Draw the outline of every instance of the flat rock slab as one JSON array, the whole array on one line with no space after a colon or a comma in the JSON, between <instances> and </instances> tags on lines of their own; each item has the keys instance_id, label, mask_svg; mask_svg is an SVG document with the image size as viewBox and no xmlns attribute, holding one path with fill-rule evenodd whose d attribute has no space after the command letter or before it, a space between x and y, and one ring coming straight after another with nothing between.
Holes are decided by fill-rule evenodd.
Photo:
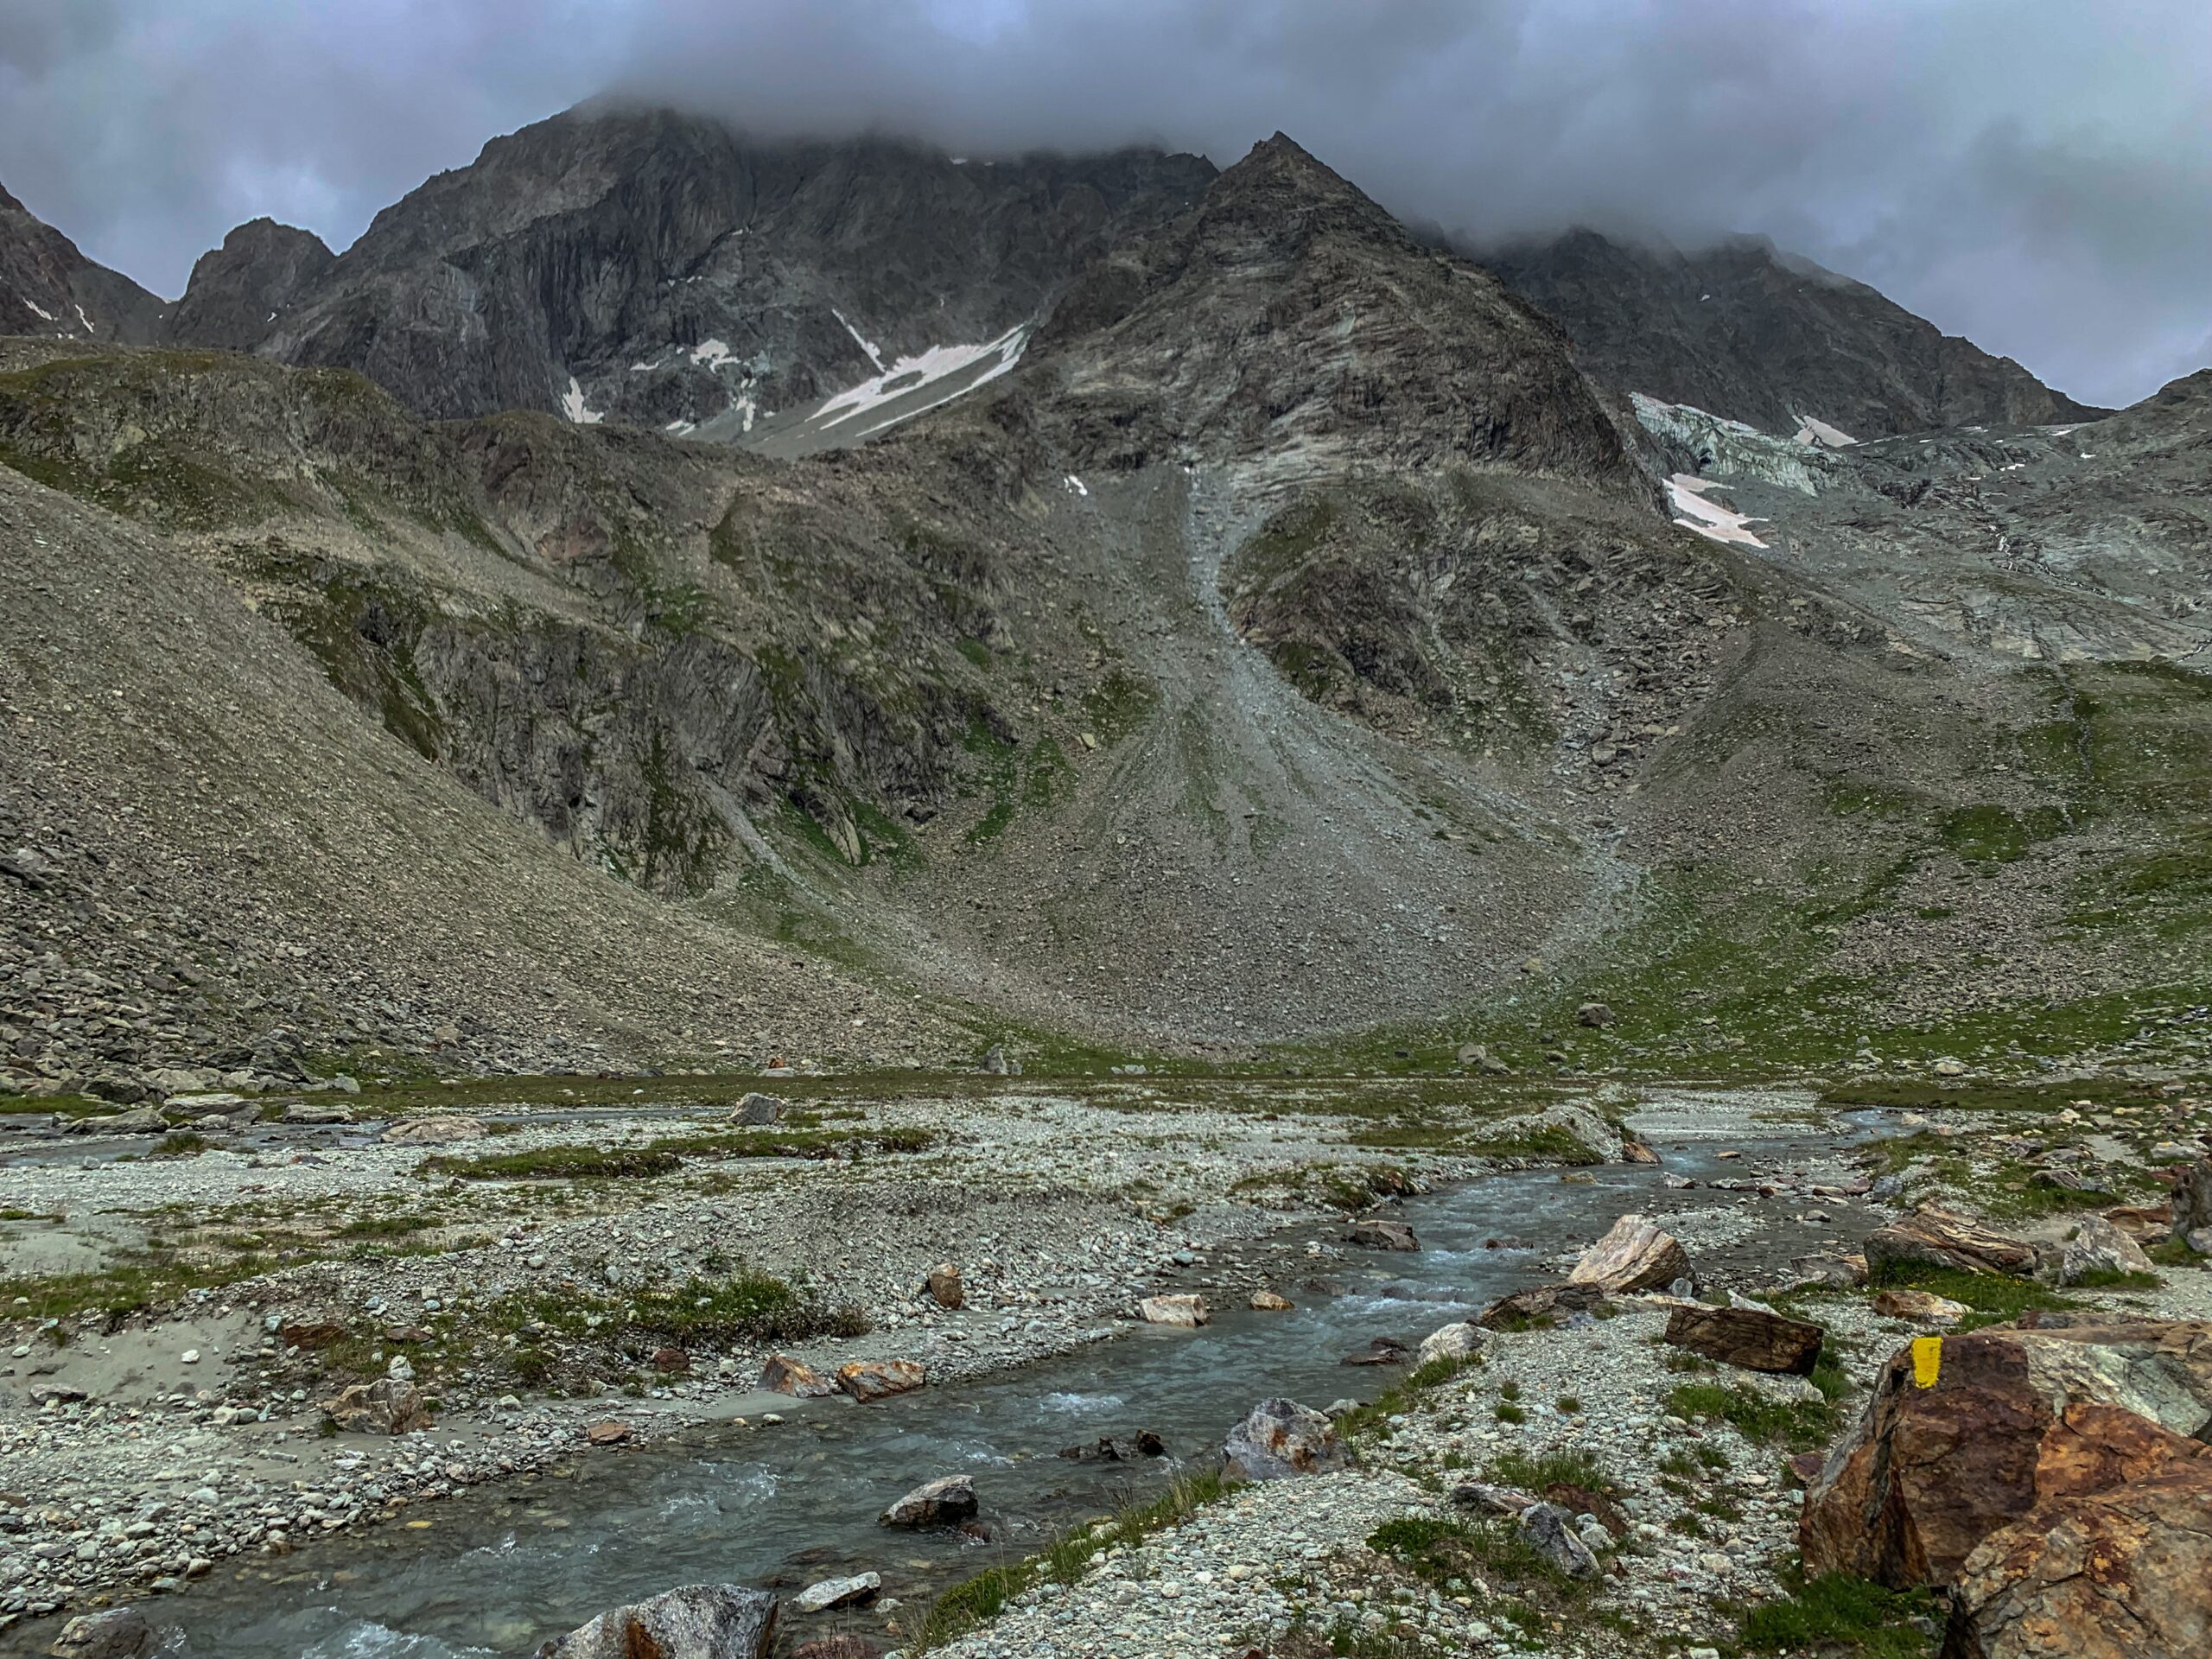
<instances>
[{"instance_id":1,"label":"flat rock slab","mask_svg":"<svg viewBox=\"0 0 2212 1659\"><path fill-rule=\"evenodd\" d=\"M1970 1218L1933 1205L1926 1205L1876 1230L1867 1237L1864 1252L1871 1272L1877 1274L1891 1267L1929 1267L1971 1272L2024 1276L2034 1272L2038 1258L2034 1246L1986 1228Z\"/></svg>"},{"instance_id":2,"label":"flat rock slab","mask_svg":"<svg viewBox=\"0 0 2212 1659\"><path fill-rule=\"evenodd\" d=\"M1726 1364L1765 1373L1807 1376L1815 1368L1826 1334L1821 1326L1759 1309L1681 1305L1671 1309L1664 1335L1665 1342Z\"/></svg>"},{"instance_id":3,"label":"flat rock slab","mask_svg":"<svg viewBox=\"0 0 2212 1659\"><path fill-rule=\"evenodd\" d=\"M955 1526L976 1517L981 1506L970 1477L955 1474L928 1482L907 1493L883 1512L879 1520L882 1525L908 1529Z\"/></svg>"}]
</instances>

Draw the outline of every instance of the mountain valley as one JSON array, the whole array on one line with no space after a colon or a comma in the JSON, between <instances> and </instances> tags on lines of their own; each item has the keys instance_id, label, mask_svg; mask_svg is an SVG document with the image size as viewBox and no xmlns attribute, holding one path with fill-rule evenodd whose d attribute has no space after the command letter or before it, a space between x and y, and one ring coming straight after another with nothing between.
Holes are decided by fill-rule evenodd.
<instances>
[{"instance_id":1,"label":"mountain valley","mask_svg":"<svg viewBox=\"0 0 2212 1659\"><path fill-rule=\"evenodd\" d=\"M1503 247L1449 246L1278 132L1230 166L1162 150L963 157L891 137L772 142L691 114L601 101L520 130L394 203L346 251L264 219L236 229L166 303L0 194L0 1230L17 1345L1 1402L0 1644L63 1640L54 1618L174 1589L188 1653L517 1652L607 1604L609 1563L741 1533L784 1592L877 1574L744 1655L916 1656L1861 1653L2012 1659L2005 1603L1965 1567L1851 1567L1888 1645L1758 1644L1755 1607L1811 1605L1858 1434L1916 1410L1900 1341L2116 1344L2056 1395L2194 1434L2209 1417L2212 1106L2212 368L2101 410L1759 238L1682 251L1582 230ZM1344 1361L1406 1368L1303 1424L1325 1472L1226 1493L1190 1429L1289 1350L1446 1318L1430 1340ZM840 1456L834 1542L791 1506L820 1468L740 1435L841 1446L851 1417L887 1467L972 1465L982 1532L877 1535L878 1493ZM1714 1358L1682 1330L1773 1321L1827 1332L1819 1368ZM1174 1402L1173 1485L1117 1471L1154 1398ZM561 1535L620 1512L641 1528L572 1582ZM1680 1271L1603 1275L1650 1216ZM1532 1563L1518 1528L1554 1509L1574 1541ZM2177 1332L2148 1360L2108 1329L2133 1319Z\"/></svg>"}]
</instances>

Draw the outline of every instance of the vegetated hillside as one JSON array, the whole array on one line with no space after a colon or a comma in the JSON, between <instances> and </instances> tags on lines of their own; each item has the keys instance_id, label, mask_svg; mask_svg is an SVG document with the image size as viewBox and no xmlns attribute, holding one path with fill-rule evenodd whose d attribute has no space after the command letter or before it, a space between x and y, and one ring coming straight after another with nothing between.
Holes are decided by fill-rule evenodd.
<instances>
[{"instance_id":1,"label":"vegetated hillside","mask_svg":"<svg viewBox=\"0 0 2212 1659\"><path fill-rule=\"evenodd\" d=\"M721 416L741 439L759 422L874 378L931 347L988 341L1033 319L1074 271L1107 244L1183 208L1213 175L1203 158L1141 150L1072 159L1041 156L966 160L893 139L766 142L672 110L588 105L491 142L472 165L436 176L381 213L358 243L334 259L305 233L265 224L244 227L200 263L167 337L175 343L248 349L285 362L359 369L423 415L463 417L530 408L683 429Z\"/></svg>"},{"instance_id":2,"label":"vegetated hillside","mask_svg":"<svg viewBox=\"0 0 2212 1659\"><path fill-rule=\"evenodd\" d=\"M407 1048L448 1024L473 1058L542 1065L567 1028L628 1058L775 1052L887 1058L972 1051L1006 1020L1141 1046L1243 1054L1376 1027L1427 1060L1480 1034L1514 1064L1847 1058L1861 1037L2020 1014L2101 1034L2141 991L2202 978L2188 887L2199 680L2108 658L2179 655L2202 636L2117 584L2202 543L2185 506L2157 513L2082 442L2044 431L1818 451L1650 404L1616 410L1576 369L1565 336L1478 268L1416 242L1344 181L1278 137L1085 272L1014 372L863 445L790 462L528 411L427 425L359 375L232 355L14 343L0 372L0 456L70 556L22 564L29 654L108 628L118 557L189 590L192 648L267 662L270 680L204 705L231 669L192 669L168 715L244 754L214 841L188 816L111 853L129 819L73 783L106 741L60 713L86 688L16 696L45 746L12 834L129 872L174 859L159 913L178 938L279 939L284 1017ZM2005 557L1984 515L2032 518L2053 553L2003 589L2061 649L2031 658L1915 604L1916 561ZM101 959L135 902L130 880L82 918L61 889L17 882L19 950ZM2187 389L2108 423L2156 479L2186 475L2196 403ZM100 787L172 808L203 787L188 740L110 760ZM1692 531L1664 471L1695 464L1751 535L1726 545ZM365 901L329 896L342 874L404 922L355 957L322 942ZM264 809L269 837L315 849L270 882L235 852ZM149 721L162 706L159 648L119 681ZM1593 987L1621 1016L1603 1035L1567 1035Z\"/></svg>"},{"instance_id":3,"label":"vegetated hillside","mask_svg":"<svg viewBox=\"0 0 2212 1659\"><path fill-rule=\"evenodd\" d=\"M1788 436L1808 416L1858 439L1970 423L2021 425L2085 419L2099 412L2049 388L2012 359L1993 357L1961 337L1947 335L1872 289L1777 249L1764 238L1737 237L1690 253L1584 231L1486 251L1483 260L1512 290L1566 326L1585 368L1606 386L1685 404Z\"/></svg>"}]
</instances>

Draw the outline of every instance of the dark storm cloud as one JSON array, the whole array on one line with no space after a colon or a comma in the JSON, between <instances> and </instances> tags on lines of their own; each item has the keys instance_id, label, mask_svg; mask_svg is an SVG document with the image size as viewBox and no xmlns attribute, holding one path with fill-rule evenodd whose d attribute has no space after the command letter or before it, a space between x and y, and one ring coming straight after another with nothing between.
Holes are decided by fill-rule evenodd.
<instances>
[{"instance_id":1,"label":"dark storm cloud","mask_svg":"<svg viewBox=\"0 0 2212 1659\"><path fill-rule=\"evenodd\" d=\"M2212 132L2201 107L2212 78L2212 9L2192 0L456 0L310 6L257 0L0 0L0 179L96 252L173 293L196 253L236 219L265 211L347 240L378 207L436 168L465 162L484 138L608 86L696 107L766 132L907 131L973 152L1157 141L1229 162L1279 126L1401 213L1482 240L1584 222L1695 241L1725 231L1763 231L2093 400L2128 401L2212 355Z\"/></svg>"}]
</instances>

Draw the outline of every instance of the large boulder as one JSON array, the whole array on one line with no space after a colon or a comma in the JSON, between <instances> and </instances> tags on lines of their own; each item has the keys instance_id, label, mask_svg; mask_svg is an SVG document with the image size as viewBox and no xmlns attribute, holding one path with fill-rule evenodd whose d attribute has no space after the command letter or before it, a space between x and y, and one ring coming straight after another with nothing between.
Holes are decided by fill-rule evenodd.
<instances>
[{"instance_id":1,"label":"large boulder","mask_svg":"<svg viewBox=\"0 0 2212 1659\"><path fill-rule=\"evenodd\" d=\"M950 1310L958 1310L964 1306L964 1285L961 1270L957 1264L946 1262L937 1264L930 1271L926 1279L926 1288L931 1299L942 1307Z\"/></svg>"},{"instance_id":2,"label":"large boulder","mask_svg":"<svg viewBox=\"0 0 2212 1659\"><path fill-rule=\"evenodd\" d=\"M1970 1554L1953 1591L1943 1659L2174 1659L2212 1654L2212 1463L2201 1446L2168 1435L2167 1454L2151 1471L2105 1490L2056 1495L1988 1538Z\"/></svg>"},{"instance_id":3,"label":"large boulder","mask_svg":"<svg viewBox=\"0 0 2212 1659\"><path fill-rule=\"evenodd\" d=\"M837 1381L825 1376L794 1357L772 1353L764 1363L758 1384L760 1389L800 1398L823 1398L840 1392Z\"/></svg>"},{"instance_id":4,"label":"large boulder","mask_svg":"<svg viewBox=\"0 0 2212 1659\"><path fill-rule=\"evenodd\" d=\"M775 1124L782 1119L785 1103L779 1097L755 1091L746 1093L729 1115L728 1122L744 1126L764 1126Z\"/></svg>"},{"instance_id":5,"label":"large boulder","mask_svg":"<svg viewBox=\"0 0 2212 1659\"><path fill-rule=\"evenodd\" d=\"M2095 1276L2117 1274L2142 1274L2151 1272L2153 1265L2136 1241L2115 1224L2101 1216L2085 1217L2057 1250L2054 1270L2058 1283L2070 1287Z\"/></svg>"},{"instance_id":6,"label":"large boulder","mask_svg":"<svg viewBox=\"0 0 2212 1659\"><path fill-rule=\"evenodd\" d=\"M1187 1328L1193 1328L1211 1323L1211 1306L1205 1297L1193 1294L1174 1294L1144 1297L1138 1305L1141 1316L1147 1323Z\"/></svg>"},{"instance_id":7,"label":"large boulder","mask_svg":"<svg viewBox=\"0 0 2212 1659\"><path fill-rule=\"evenodd\" d=\"M366 1384L352 1384L321 1407L325 1416L340 1432L404 1435L431 1426L426 1398L411 1382L387 1375Z\"/></svg>"},{"instance_id":8,"label":"large boulder","mask_svg":"<svg viewBox=\"0 0 2212 1659\"><path fill-rule=\"evenodd\" d=\"M137 1609L127 1605L75 1617L66 1624L48 1651L57 1659L144 1659L158 1651L162 1636Z\"/></svg>"},{"instance_id":9,"label":"large boulder","mask_svg":"<svg viewBox=\"0 0 2212 1659\"><path fill-rule=\"evenodd\" d=\"M854 1362L840 1366L836 1373L837 1388L862 1404L925 1387L927 1379L925 1368L918 1362L894 1359Z\"/></svg>"},{"instance_id":10,"label":"large boulder","mask_svg":"<svg viewBox=\"0 0 2212 1659\"><path fill-rule=\"evenodd\" d=\"M1575 1315L1592 1313L1605 1302L1604 1293L1595 1285L1555 1284L1533 1287L1503 1296L1488 1304L1476 1321L1486 1330L1512 1330L1533 1325L1558 1325Z\"/></svg>"},{"instance_id":11,"label":"large boulder","mask_svg":"<svg viewBox=\"0 0 2212 1659\"><path fill-rule=\"evenodd\" d=\"M1586 1252L1568 1277L1571 1284L1592 1286L1610 1294L1652 1289L1662 1289L1691 1274L1690 1260L1680 1243L1641 1216L1632 1213L1622 1216L1597 1243Z\"/></svg>"},{"instance_id":12,"label":"large boulder","mask_svg":"<svg viewBox=\"0 0 2212 1659\"><path fill-rule=\"evenodd\" d=\"M909 1529L957 1526L976 1516L980 1505L971 1478L964 1474L936 1478L907 1493L880 1514L880 1525Z\"/></svg>"},{"instance_id":13,"label":"large boulder","mask_svg":"<svg viewBox=\"0 0 2212 1659\"><path fill-rule=\"evenodd\" d=\"M1262 1400L1227 1438L1224 1449L1224 1472L1232 1479L1262 1480L1335 1472L1352 1467L1355 1460L1351 1450L1325 1414L1284 1398Z\"/></svg>"},{"instance_id":14,"label":"large boulder","mask_svg":"<svg viewBox=\"0 0 2212 1659\"><path fill-rule=\"evenodd\" d=\"M1716 1361L1760 1372L1807 1376L1815 1369L1821 1353L1825 1333L1821 1326L1754 1307L1734 1306L1723 1308L1684 1303L1670 1310L1664 1341Z\"/></svg>"},{"instance_id":15,"label":"large boulder","mask_svg":"<svg viewBox=\"0 0 2212 1659\"><path fill-rule=\"evenodd\" d=\"M1967 1217L1930 1204L1877 1230L1867 1237L1864 1251L1871 1273L1878 1277L1891 1268L1930 1268L2024 1276L2032 1273L2038 1259L2034 1245L1993 1231Z\"/></svg>"},{"instance_id":16,"label":"large boulder","mask_svg":"<svg viewBox=\"0 0 2212 1659\"><path fill-rule=\"evenodd\" d=\"M1808 1493L1800 1523L1800 1550L1808 1574L1844 1571L1895 1587L1951 1583L1968 1555L1985 1539L2044 1497L2079 1488L2069 1471L2094 1460L2085 1446L2123 1446L2133 1418L2171 1437L2193 1438L2212 1422L2212 1324L2196 1321L2139 1321L2030 1329L2000 1328L1936 1339L1931 1385L1918 1386L1913 1344L1900 1350L1885 1366L1859 1425L1834 1448ZM2112 1408L2105 1415L2075 1417L2075 1408Z\"/></svg>"},{"instance_id":17,"label":"large boulder","mask_svg":"<svg viewBox=\"0 0 2212 1659\"><path fill-rule=\"evenodd\" d=\"M675 1588L641 1602L606 1611L565 1636L545 1643L538 1650L539 1659L762 1659L773 1635L778 1604L776 1596L728 1585L699 1584Z\"/></svg>"},{"instance_id":18,"label":"large boulder","mask_svg":"<svg viewBox=\"0 0 2212 1659\"><path fill-rule=\"evenodd\" d=\"M1480 1356L1489 1340L1488 1333L1476 1323L1463 1321L1441 1326L1421 1340L1414 1360L1416 1370L1440 1360L1465 1362Z\"/></svg>"},{"instance_id":19,"label":"large boulder","mask_svg":"<svg viewBox=\"0 0 2212 1659\"><path fill-rule=\"evenodd\" d=\"M1376 1250L1415 1251L1421 1248L1412 1229L1403 1221L1380 1217L1369 1217L1354 1222L1346 1232L1345 1241L1359 1248Z\"/></svg>"}]
</instances>

